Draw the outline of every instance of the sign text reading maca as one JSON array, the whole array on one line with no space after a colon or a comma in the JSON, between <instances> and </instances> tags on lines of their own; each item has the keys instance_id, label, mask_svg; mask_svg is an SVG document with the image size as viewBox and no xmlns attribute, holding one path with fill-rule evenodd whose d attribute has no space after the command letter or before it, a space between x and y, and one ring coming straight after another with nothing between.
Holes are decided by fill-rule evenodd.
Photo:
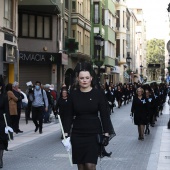
<instances>
[{"instance_id":1,"label":"sign text reading maca","mask_svg":"<svg viewBox=\"0 0 170 170\"><path fill-rule=\"evenodd\" d=\"M42 54L30 54L20 53L20 60L29 61L35 61L37 62L42 61L40 62L44 61L45 63L45 56Z\"/></svg>"}]
</instances>

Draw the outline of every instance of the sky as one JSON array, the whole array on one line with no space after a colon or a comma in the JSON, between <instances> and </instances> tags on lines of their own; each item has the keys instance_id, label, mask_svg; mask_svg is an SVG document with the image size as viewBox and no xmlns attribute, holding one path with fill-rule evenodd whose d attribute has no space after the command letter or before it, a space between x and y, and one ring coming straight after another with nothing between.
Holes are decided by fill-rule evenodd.
<instances>
[{"instance_id":1,"label":"sky","mask_svg":"<svg viewBox=\"0 0 170 170\"><path fill-rule=\"evenodd\" d=\"M144 16L146 23L146 36L147 40L155 38L160 39L165 39L168 35L169 24L168 11L167 12L168 5L170 2L170 0L126 0L128 8L132 7L142 8L143 10Z\"/></svg>"}]
</instances>

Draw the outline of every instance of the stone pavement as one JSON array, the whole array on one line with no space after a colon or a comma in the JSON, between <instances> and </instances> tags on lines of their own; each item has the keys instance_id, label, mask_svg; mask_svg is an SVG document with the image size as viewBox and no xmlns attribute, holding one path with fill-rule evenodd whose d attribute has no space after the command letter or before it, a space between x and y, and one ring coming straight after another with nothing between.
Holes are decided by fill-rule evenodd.
<instances>
[{"instance_id":1,"label":"stone pavement","mask_svg":"<svg viewBox=\"0 0 170 170\"><path fill-rule=\"evenodd\" d=\"M146 136L144 141L138 141L137 127L131 122L130 115L131 102L129 105L123 106L119 109L115 108L111 116L112 121L117 135L110 142L109 146L105 150L114 152L110 158L103 158L98 160L97 170L170 170L170 131L167 127L167 123L169 119L169 106L166 104L164 108L163 115L161 115L156 123L155 127L150 127L151 134ZM64 148L61 143L61 134L59 125L56 121L50 124L45 124L43 130L43 134L40 135L38 132L34 133L34 126L31 121L26 125L23 117L22 116L20 129L25 131L23 134L18 134L14 136L15 140L9 143L9 147L10 151L4 153L4 170L77 170L76 166L71 167L69 163L68 156Z\"/></svg>"}]
</instances>

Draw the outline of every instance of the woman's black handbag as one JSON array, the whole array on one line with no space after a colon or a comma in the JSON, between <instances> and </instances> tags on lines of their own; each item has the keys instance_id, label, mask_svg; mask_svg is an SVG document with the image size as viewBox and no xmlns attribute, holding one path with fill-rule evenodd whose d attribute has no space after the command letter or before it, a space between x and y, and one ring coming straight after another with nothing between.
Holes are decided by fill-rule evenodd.
<instances>
[{"instance_id":1,"label":"woman's black handbag","mask_svg":"<svg viewBox=\"0 0 170 170\"><path fill-rule=\"evenodd\" d=\"M109 142L110 137L108 136L103 135L101 134L97 134L97 140L98 144L105 146L106 146L110 143Z\"/></svg>"}]
</instances>

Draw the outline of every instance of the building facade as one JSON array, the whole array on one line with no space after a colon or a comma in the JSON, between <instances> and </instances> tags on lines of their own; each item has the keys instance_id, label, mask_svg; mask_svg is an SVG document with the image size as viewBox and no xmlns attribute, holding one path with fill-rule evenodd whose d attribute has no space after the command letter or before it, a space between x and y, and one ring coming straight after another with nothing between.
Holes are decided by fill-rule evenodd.
<instances>
[{"instance_id":1,"label":"building facade","mask_svg":"<svg viewBox=\"0 0 170 170\"><path fill-rule=\"evenodd\" d=\"M39 0L35 1L31 0L25 0L23 1L19 1L18 12L18 19L19 35L18 44L20 61L19 64L19 80L21 88L26 89L26 82L31 81L35 83L37 80L42 82L42 84L47 84L45 83L53 84L59 89L63 81L64 70L64 66L68 64L68 56L63 53L63 42L62 44L63 36L63 26L62 11L64 4L57 1Z\"/></svg>"},{"instance_id":2,"label":"building facade","mask_svg":"<svg viewBox=\"0 0 170 170\"><path fill-rule=\"evenodd\" d=\"M92 24L91 39L91 46L92 58L94 66L94 68L101 67L97 70L96 68L96 71L97 75L100 70L100 74L101 80L100 79L101 84L118 81L118 72L116 72L114 66L115 66L116 50L116 42L115 38L116 26L116 16L115 3L117 2L110 0L105 0L101 1L97 0L94 0L92 4L91 5L91 20ZM100 54L97 53L97 48L95 44L95 38L97 35L101 35L103 39L103 46L101 47Z\"/></svg>"},{"instance_id":3,"label":"building facade","mask_svg":"<svg viewBox=\"0 0 170 170\"><path fill-rule=\"evenodd\" d=\"M4 79L4 83L13 83L14 81L18 81L19 77L18 76L19 67L18 66L19 61L18 48L17 37L18 39L18 24L17 26L18 20L18 1L16 0L1 0L0 3L0 76L1 80L2 78Z\"/></svg>"},{"instance_id":4,"label":"building facade","mask_svg":"<svg viewBox=\"0 0 170 170\"><path fill-rule=\"evenodd\" d=\"M127 66L126 62L127 54L127 50L126 46L127 42L126 43L127 35L127 18L126 11L127 7L126 2L125 0L117 0L116 7L116 13L117 17L116 22L116 56L118 60L118 63L120 71L120 76L119 81L123 83L127 81L126 78L126 74L125 76Z\"/></svg>"}]
</instances>

